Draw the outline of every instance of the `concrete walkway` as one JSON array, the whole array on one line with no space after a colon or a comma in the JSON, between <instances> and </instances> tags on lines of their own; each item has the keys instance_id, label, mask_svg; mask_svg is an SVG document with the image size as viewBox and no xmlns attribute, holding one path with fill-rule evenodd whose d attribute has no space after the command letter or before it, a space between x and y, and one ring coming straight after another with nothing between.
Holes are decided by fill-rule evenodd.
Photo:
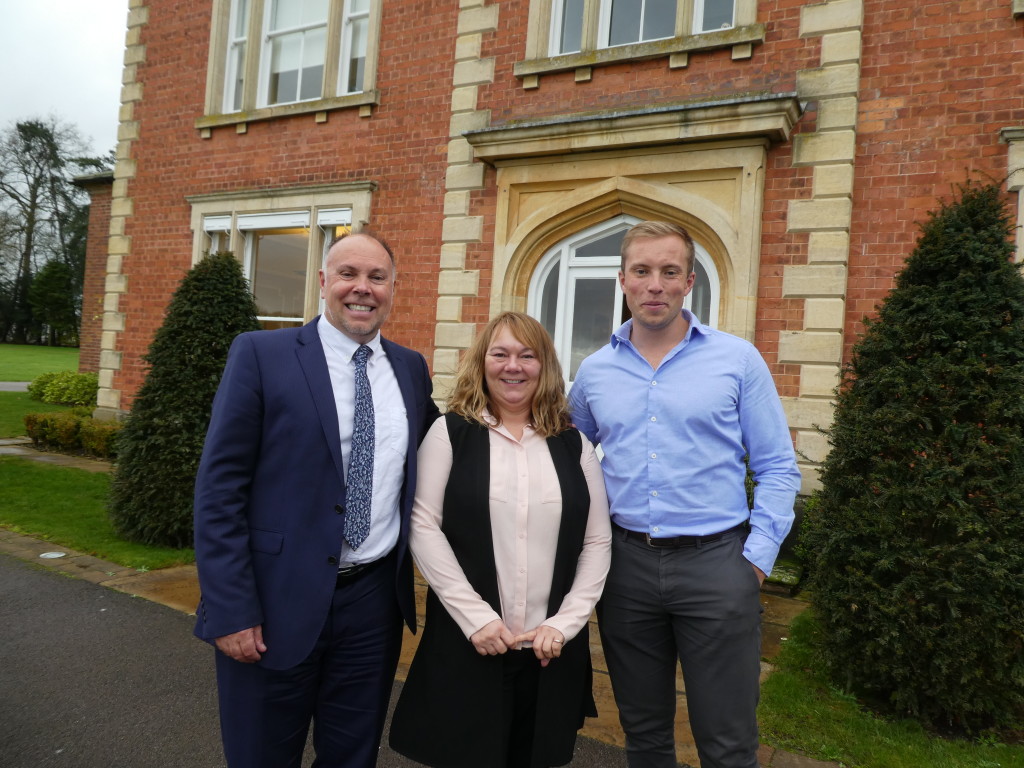
<instances>
[{"instance_id":1,"label":"concrete walkway","mask_svg":"<svg viewBox=\"0 0 1024 768\"><path fill-rule=\"evenodd\" d=\"M186 614L193 614L198 601L199 591L195 565L190 565L145 572L123 567L67 548L0 528L0 552L115 590L165 605ZM624 746L624 736L619 726L606 667L595 622L591 629L594 670L594 687L600 716L589 720L581 735L620 748ZM770 585L763 590L762 643L762 680L771 672L771 661L777 654L790 622L807 606L804 602L773 591ZM0 440L0 455L8 455L91 471L110 471L110 463L36 451L26 439ZM681 675L676 682L680 694L676 728L677 756L682 765L699 765L687 722L686 701ZM762 768L838 768L838 764L823 762L762 746L760 757ZM418 638L407 632L397 677L404 681ZM417 584L418 604L421 608L425 601L426 586L421 580Z\"/></svg>"},{"instance_id":2,"label":"concrete walkway","mask_svg":"<svg viewBox=\"0 0 1024 768\"><path fill-rule=\"evenodd\" d=\"M0 392L24 392L28 390L29 382L0 382Z\"/></svg>"}]
</instances>

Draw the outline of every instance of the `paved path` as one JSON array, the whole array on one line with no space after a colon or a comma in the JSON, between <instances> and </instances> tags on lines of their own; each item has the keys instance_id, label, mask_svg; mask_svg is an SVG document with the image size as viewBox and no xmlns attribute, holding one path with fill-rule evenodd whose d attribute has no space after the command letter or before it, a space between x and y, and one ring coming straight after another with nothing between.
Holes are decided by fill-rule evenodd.
<instances>
[{"instance_id":1,"label":"paved path","mask_svg":"<svg viewBox=\"0 0 1024 768\"><path fill-rule=\"evenodd\" d=\"M5 768L64 766L71 768L134 768L222 765L218 734L211 650L191 636L192 615L199 595L194 565L140 572L0 528L0 764ZM578 743L573 768L619 768L625 765L621 738L599 647L595 651L595 692L601 717L590 721ZM804 608L802 602L764 593L764 655L772 659L791 619ZM109 463L35 451L22 440L1 440L0 453L93 471L109 471ZM764 747L760 756L762 768L834 768L838 766ZM417 765L383 747L377 768L413 768ZM680 716L680 759L697 763L685 721ZM415 645L409 633L398 678L402 679ZM63 558L39 558L46 552L63 552Z\"/></svg>"},{"instance_id":2,"label":"paved path","mask_svg":"<svg viewBox=\"0 0 1024 768\"><path fill-rule=\"evenodd\" d=\"M0 706L0 764L7 768L220 768L223 764L217 721L212 649L191 636L192 618L179 611L82 580L62 577L60 573L0 552ZM573 765L588 768L624 766L623 750L581 737ZM383 747L377 768L414 768L418 765ZM312 754L308 747L304 767L312 763Z\"/></svg>"},{"instance_id":3,"label":"paved path","mask_svg":"<svg viewBox=\"0 0 1024 768\"><path fill-rule=\"evenodd\" d=\"M29 382L0 382L0 392L24 392L28 390Z\"/></svg>"}]
</instances>

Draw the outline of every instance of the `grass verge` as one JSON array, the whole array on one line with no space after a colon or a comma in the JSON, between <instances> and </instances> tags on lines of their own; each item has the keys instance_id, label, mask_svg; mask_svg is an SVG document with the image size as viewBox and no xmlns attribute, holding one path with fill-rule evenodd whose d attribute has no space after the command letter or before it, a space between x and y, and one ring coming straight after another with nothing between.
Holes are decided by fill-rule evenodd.
<instances>
[{"instance_id":1,"label":"grass verge","mask_svg":"<svg viewBox=\"0 0 1024 768\"><path fill-rule=\"evenodd\" d=\"M71 410L69 406L42 403L31 399L26 392L0 392L0 439L26 436L24 417L26 413L36 413Z\"/></svg>"},{"instance_id":2,"label":"grass verge","mask_svg":"<svg viewBox=\"0 0 1024 768\"><path fill-rule=\"evenodd\" d=\"M70 370L77 370L79 361L79 349L75 348L26 345L0 344L0 381L30 381L43 373Z\"/></svg>"},{"instance_id":3,"label":"grass verge","mask_svg":"<svg viewBox=\"0 0 1024 768\"><path fill-rule=\"evenodd\" d=\"M881 719L858 704L855 698L835 690L817 669L814 653L814 635L817 630L812 611L808 610L795 619L776 663L777 668L762 685L759 721L762 741L775 747L817 759L837 762L847 768L1024 768L1024 746L999 744L994 737L965 742L934 737L913 720L894 722Z\"/></svg>"},{"instance_id":4,"label":"grass verge","mask_svg":"<svg viewBox=\"0 0 1024 768\"><path fill-rule=\"evenodd\" d=\"M109 476L66 467L52 466L14 457L0 457L0 524L23 534L48 541L128 567L146 570L152 570L194 562L194 550L155 547L127 542L117 537L109 519L106 507L110 484Z\"/></svg>"}]
</instances>

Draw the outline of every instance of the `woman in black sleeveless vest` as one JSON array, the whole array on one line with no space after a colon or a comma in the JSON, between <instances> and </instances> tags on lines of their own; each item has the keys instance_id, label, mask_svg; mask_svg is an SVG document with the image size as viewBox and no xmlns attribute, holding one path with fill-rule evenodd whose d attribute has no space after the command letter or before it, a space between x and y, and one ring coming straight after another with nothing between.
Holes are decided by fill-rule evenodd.
<instances>
[{"instance_id":1,"label":"woman in black sleeveless vest","mask_svg":"<svg viewBox=\"0 0 1024 768\"><path fill-rule=\"evenodd\" d=\"M610 529L604 483L592 445L570 425L561 371L550 337L537 321L521 313L504 313L487 324L462 361L445 418L437 420L421 445L410 544L420 571L429 584L424 631L393 717L389 743L397 752L434 768L546 768L569 763L584 716L594 716L588 621L602 590L609 563Z\"/></svg>"}]
</instances>

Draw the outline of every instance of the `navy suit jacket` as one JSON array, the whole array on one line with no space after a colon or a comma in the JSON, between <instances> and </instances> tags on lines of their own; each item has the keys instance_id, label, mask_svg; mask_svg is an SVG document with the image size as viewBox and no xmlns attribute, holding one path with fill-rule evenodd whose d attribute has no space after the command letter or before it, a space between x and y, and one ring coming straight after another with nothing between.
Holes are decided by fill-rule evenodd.
<instances>
[{"instance_id":1,"label":"navy suit jacket","mask_svg":"<svg viewBox=\"0 0 1024 768\"><path fill-rule=\"evenodd\" d=\"M196 482L195 507L195 548L201 592L194 634L207 641L261 624L267 650L259 663L271 669L287 669L301 662L311 651L329 612L337 575L346 491L336 407L326 360L317 329L318 318L301 328L245 333L234 340L216 397ZM408 540L410 514L415 491L417 445L438 413L424 356L382 338L382 344L401 390L408 419L409 439L400 507L401 526L397 548L397 599L406 623L415 632L415 610Z\"/></svg>"}]
</instances>

